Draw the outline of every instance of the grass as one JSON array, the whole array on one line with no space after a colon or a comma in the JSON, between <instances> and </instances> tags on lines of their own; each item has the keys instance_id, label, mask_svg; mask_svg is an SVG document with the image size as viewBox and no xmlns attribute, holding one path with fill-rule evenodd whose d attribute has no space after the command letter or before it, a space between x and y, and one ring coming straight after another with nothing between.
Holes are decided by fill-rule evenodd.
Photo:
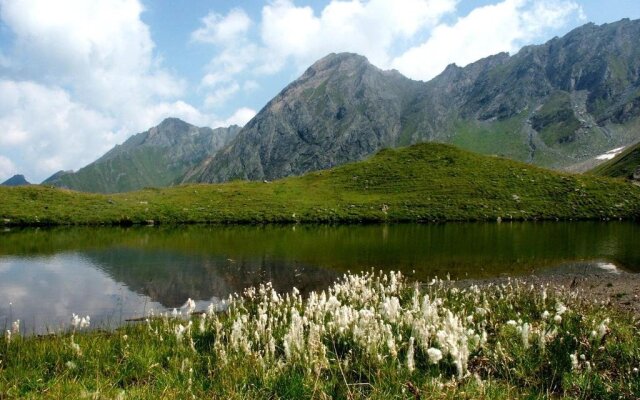
<instances>
[{"instance_id":1,"label":"grass","mask_svg":"<svg viewBox=\"0 0 640 400\"><path fill-rule=\"evenodd\" d=\"M630 179L632 178L634 173L640 166L640 142L626 149L621 153L612 159L607 161L592 169L589 173L594 175Z\"/></svg>"},{"instance_id":2,"label":"grass","mask_svg":"<svg viewBox=\"0 0 640 400\"><path fill-rule=\"evenodd\" d=\"M599 177L562 174L501 158L478 155L443 144L425 143L401 149L384 150L365 161L268 183L239 181L215 185L190 185L109 195L89 194L38 186L14 188L0 188L0 222L7 225L130 224L160 223L227 223L316 222L331 223L423 221L454 221L558 219L637 219L640 215L640 188L624 182Z\"/></svg>"},{"instance_id":3,"label":"grass","mask_svg":"<svg viewBox=\"0 0 640 400\"><path fill-rule=\"evenodd\" d=\"M462 121L457 121L455 125L455 130L456 134L452 140L452 144L468 150L484 154L495 154L499 156L521 161L527 161L530 152L527 135L523 130L525 115L523 112L521 115L515 116L505 120L494 121L490 123Z\"/></svg>"},{"instance_id":4,"label":"grass","mask_svg":"<svg viewBox=\"0 0 640 400\"><path fill-rule=\"evenodd\" d=\"M83 330L77 324L65 331L38 337L21 337L18 329L0 339L0 398L200 398L259 399L296 398L451 399L470 398L590 398L609 399L640 397L640 329L637 317L592 302L584 294L514 281L477 287L436 280L424 285L414 284L398 273L380 274L347 275L322 293L312 293L305 300L295 291L279 295L268 284L229 298L224 312L216 312L215 307L194 313L189 301L179 314L157 316L113 331Z\"/></svg>"}]
</instances>

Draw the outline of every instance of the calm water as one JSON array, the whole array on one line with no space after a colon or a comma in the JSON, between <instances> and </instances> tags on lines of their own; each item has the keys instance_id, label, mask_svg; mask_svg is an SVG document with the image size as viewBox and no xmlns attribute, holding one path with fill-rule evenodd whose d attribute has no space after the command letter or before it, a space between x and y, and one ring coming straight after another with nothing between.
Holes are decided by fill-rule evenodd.
<instances>
[{"instance_id":1,"label":"calm water","mask_svg":"<svg viewBox=\"0 0 640 400\"><path fill-rule=\"evenodd\" d=\"M115 326L128 318L144 316L151 308L157 312L181 306L188 297L196 299L200 307L261 282L271 281L278 290L290 290L294 285L304 292L325 287L336 277L345 272L371 269L400 270L421 280L450 274L452 278L480 278L507 275L574 273L586 273L606 266L640 273L640 225L629 223L504 223L483 224L332 226L166 227L44 229L6 230L0 233L0 329L19 317L27 331L56 329L67 323L72 313L91 316L93 326Z\"/></svg>"}]
</instances>

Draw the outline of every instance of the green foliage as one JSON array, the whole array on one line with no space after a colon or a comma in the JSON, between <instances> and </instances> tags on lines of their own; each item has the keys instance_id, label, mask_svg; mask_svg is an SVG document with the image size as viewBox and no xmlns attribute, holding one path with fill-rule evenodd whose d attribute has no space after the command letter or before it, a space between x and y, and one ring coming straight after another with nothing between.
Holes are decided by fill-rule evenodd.
<instances>
[{"instance_id":1,"label":"green foliage","mask_svg":"<svg viewBox=\"0 0 640 400\"><path fill-rule=\"evenodd\" d=\"M505 159L477 155L446 145L429 143L396 150L384 150L366 161L268 183L239 181L215 185L191 185L110 195L89 194L38 186L14 188L0 188L0 219L9 225L119 224L172 223L357 222L494 220L498 217L511 220L544 219L570 219L637 218L640 214L640 188L621 182L598 177L561 174Z\"/></svg>"},{"instance_id":2,"label":"green foliage","mask_svg":"<svg viewBox=\"0 0 640 400\"><path fill-rule=\"evenodd\" d=\"M452 138L452 144L471 151L483 154L491 155L495 155L521 161L527 161L531 150L528 148L526 134L523 132L524 114L504 120L499 121L495 121L491 123L467 121L458 121L455 126L456 135Z\"/></svg>"}]
</instances>

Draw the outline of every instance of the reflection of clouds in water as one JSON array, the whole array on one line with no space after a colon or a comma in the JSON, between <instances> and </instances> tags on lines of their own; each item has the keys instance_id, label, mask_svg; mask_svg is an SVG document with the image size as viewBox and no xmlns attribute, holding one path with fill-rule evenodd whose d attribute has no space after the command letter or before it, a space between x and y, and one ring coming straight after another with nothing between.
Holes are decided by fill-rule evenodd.
<instances>
[{"instance_id":1,"label":"reflection of clouds in water","mask_svg":"<svg viewBox=\"0 0 640 400\"><path fill-rule=\"evenodd\" d=\"M8 317L8 303L12 303L12 319L23 319L26 329L33 329L33 325L54 327L67 324L72 313L83 315L90 315L95 326L109 322L118 322L121 316L125 318L135 315L141 316L145 307L158 309L162 307L131 291L122 285L114 281L97 269L85 258L75 253L64 253L53 256L22 259L18 258L0 258L0 327Z\"/></svg>"}]
</instances>

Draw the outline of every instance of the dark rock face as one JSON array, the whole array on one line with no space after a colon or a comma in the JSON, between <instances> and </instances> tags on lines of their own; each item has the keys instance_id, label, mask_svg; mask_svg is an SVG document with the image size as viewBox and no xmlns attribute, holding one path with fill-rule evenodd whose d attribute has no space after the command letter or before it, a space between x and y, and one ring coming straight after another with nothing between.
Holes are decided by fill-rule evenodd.
<instances>
[{"instance_id":1,"label":"dark rock face","mask_svg":"<svg viewBox=\"0 0 640 400\"><path fill-rule=\"evenodd\" d=\"M4 182L0 184L0 186L23 186L30 185L30 183L25 179L24 175L14 175L14 176L10 178Z\"/></svg>"},{"instance_id":2,"label":"dark rock face","mask_svg":"<svg viewBox=\"0 0 640 400\"><path fill-rule=\"evenodd\" d=\"M94 162L76 172L58 172L42 183L82 191L109 193L129 191L149 187L169 186L177 182L185 173L231 141L240 130L238 126L214 129L197 127L176 118L167 118L159 125L129 138L122 145L118 145Z\"/></svg>"},{"instance_id":3,"label":"dark rock face","mask_svg":"<svg viewBox=\"0 0 640 400\"><path fill-rule=\"evenodd\" d=\"M542 45L526 47L513 56L503 53L480 60L463 68L451 65L430 82L413 81L394 71L383 71L371 65L364 57L353 54L332 54L318 61L273 99L247 124L230 144L186 174L184 181L221 182L233 179L268 180L326 168L362 159L383 148L407 145L423 141L438 141L452 143L467 149L489 154L497 154L549 167L562 168L585 160L619 146L637 141L639 133L629 127L640 115L640 21L623 20L616 23L599 26L588 24Z\"/></svg>"}]
</instances>

